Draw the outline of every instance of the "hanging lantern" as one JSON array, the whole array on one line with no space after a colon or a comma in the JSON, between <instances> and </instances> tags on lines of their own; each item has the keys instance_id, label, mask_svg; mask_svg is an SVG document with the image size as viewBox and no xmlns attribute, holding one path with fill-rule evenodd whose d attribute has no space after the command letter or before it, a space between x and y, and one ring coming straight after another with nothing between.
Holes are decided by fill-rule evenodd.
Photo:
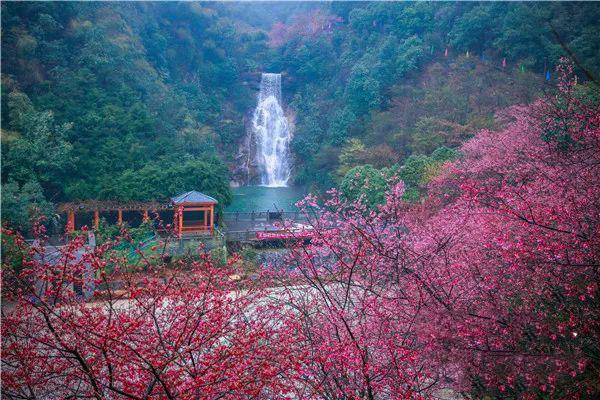
<instances>
[{"instance_id":1,"label":"hanging lantern","mask_svg":"<svg viewBox=\"0 0 600 400\"><path fill-rule=\"evenodd\" d=\"M446 48L444 53L444 57L447 57L448 55L448 48Z\"/></svg>"},{"instance_id":2,"label":"hanging lantern","mask_svg":"<svg viewBox=\"0 0 600 400\"><path fill-rule=\"evenodd\" d=\"M550 81L551 79L551 74L550 70L547 70L546 72L545 79L546 81Z\"/></svg>"},{"instance_id":3,"label":"hanging lantern","mask_svg":"<svg viewBox=\"0 0 600 400\"><path fill-rule=\"evenodd\" d=\"M503 58L502 63L502 67L505 68L506 66L506 58Z\"/></svg>"},{"instance_id":4,"label":"hanging lantern","mask_svg":"<svg viewBox=\"0 0 600 400\"><path fill-rule=\"evenodd\" d=\"M470 56L470 54L468 50L466 52L466 57L469 58Z\"/></svg>"}]
</instances>

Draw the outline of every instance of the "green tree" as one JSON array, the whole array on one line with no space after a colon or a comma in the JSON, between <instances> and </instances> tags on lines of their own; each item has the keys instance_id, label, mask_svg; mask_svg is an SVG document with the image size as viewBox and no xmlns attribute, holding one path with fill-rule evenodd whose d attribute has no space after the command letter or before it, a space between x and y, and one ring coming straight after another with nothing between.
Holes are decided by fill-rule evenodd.
<instances>
[{"instance_id":1,"label":"green tree","mask_svg":"<svg viewBox=\"0 0 600 400\"><path fill-rule=\"evenodd\" d=\"M425 180L427 168L431 165L432 161L431 158L425 155L411 155L405 161L399 172L399 176L408 187L413 187L417 188L426 182Z\"/></svg>"},{"instance_id":2,"label":"green tree","mask_svg":"<svg viewBox=\"0 0 600 400\"><path fill-rule=\"evenodd\" d=\"M349 135L352 128L356 121L356 116L349 108L345 108L337 111L333 117L328 132L328 139L329 143L338 145L343 143Z\"/></svg>"},{"instance_id":3,"label":"green tree","mask_svg":"<svg viewBox=\"0 0 600 400\"><path fill-rule=\"evenodd\" d=\"M375 169L370 165L364 165L351 168L344 177L340 186L341 191L347 199L354 200L362 197L366 205L372 207L381 204L385 201L385 193L388 189L388 183L384 171Z\"/></svg>"},{"instance_id":4,"label":"green tree","mask_svg":"<svg viewBox=\"0 0 600 400\"><path fill-rule=\"evenodd\" d=\"M423 155L412 155L408 157L398 171L398 176L405 183L406 187L404 198L409 201L415 201L419 199L421 195L426 192L426 186L434 177L438 175L441 170L442 165L446 162L455 159L459 153L455 150L444 147L440 147L433 152L431 156Z\"/></svg>"},{"instance_id":5,"label":"green tree","mask_svg":"<svg viewBox=\"0 0 600 400\"><path fill-rule=\"evenodd\" d=\"M2 219L3 223L14 229L25 231L29 230L32 222L41 217L51 218L53 209L52 204L45 199L41 185L37 181L33 180L20 185L14 181L3 184L1 189L2 193L1 199L2 209Z\"/></svg>"},{"instance_id":6,"label":"green tree","mask_svg":"<svg viewBox=\"0 0 600 400\"><path fill-rule=\"evenodd\" d=\"M372 77L370 75L367 68L363 66L357 66L353 71L346 87L346 96L349 108L356 116L362 116L370 111L379 107L382 100L380 82Z\"/></svg>"},{"instance_id":7,"label":"green tree","mask_svg":"<svg viewBox=\"0 0 600 400\"><path fill-rule=\"evenodd\" d=\"M358 165L358 164L362 164L365 157L365 146L363 142L358 139L354 138L348 140L344 145L339 156L339 166L337 170L338 177L345 177L349 170Z\"/></svg>"},{"instance_id":8,"label":"green tree","mask_svg":"<svg viewBox=\"0 0 600 400\"><path fill-rule=\"evenodd\" d=\"M157 200L162 200L186 191L196 190L207 194L217 199L222 207L231 203L231 192L228 179L228 170L224 163L216 157L199 159L189 157L182 159L172 157L150 162L141 168L136 170L130 169L125 171L118 177L107 175L100 179L97 190L102 197L123 200L136 200L140 201Z\"/></svg>"},{"instance_id":9,"label":"green tree","mask_svg":"<svg viewBox=\"0 0 600 400\"><path fill-rule=\"evenodd\" d=\"M458 124L452 122L431 117L421 117L416 123L413 131L412 140L412 148L414 153L421 154L430 154L440 146L456 144L460 143L460 139L459 135L464 133L465 128Z\"/></svg>"},{"instance_id":10,"label":"green tree","mask_svg":"<svg viewBox=\"0 0 600 400\"><path fill-rule=\"evenodd\" d=\"M293 137L291 146L293 151L297 155L303 160L310 160L313 156L323 138L323 132L318 120L313 116L308 116L296 128L296 132L301 133Z\"/></svg>"},{"instance_id":11,"label":"green tree","mask_svg":"<svg viewBox=\"0 0 600 400\"><path fill-rule=\"evenodd\" d=\"M16 138L6 145L3 162L3 174L6 179L13 180L21 184L32 181L39 182L42 186L47 196L52 197L60 196L62 194L60 182L73 166L72 146L64 139L73 125L55 123L54 114L49 111L37 112L28 97L20 92L13 92L8 95L8 102L10 121L10 126L17 134Z\"/></svg>"}]
</instances>

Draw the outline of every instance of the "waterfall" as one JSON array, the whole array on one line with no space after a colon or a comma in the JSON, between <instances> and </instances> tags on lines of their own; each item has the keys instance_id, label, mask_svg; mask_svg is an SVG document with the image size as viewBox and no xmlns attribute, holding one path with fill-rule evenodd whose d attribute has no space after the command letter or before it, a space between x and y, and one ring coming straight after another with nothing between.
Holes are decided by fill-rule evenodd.
<instances>
[{"instance_id":1,"label":"waterfall","mask_svg":"<svg viewBox=\"0 0 600 400\"><path fill-rule=\"evenodd\" d=\"M290 177L290 155L289 146L291 138L291 132L281 104L281 74L263 73L261 78L260 91L258 97L258 104L254 112L252 123L253 132L256 142L256 156L261 185L272 187L285 187Z\"/></svg>"}]
</instances>

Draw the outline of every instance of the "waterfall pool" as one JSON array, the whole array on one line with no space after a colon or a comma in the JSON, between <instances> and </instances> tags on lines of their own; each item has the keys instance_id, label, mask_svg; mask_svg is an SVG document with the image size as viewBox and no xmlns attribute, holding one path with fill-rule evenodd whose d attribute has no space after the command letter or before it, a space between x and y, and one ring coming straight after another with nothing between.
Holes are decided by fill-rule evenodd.
<instances>
[{"instance_id":1,"label":"waterfall pool","mask_svg":"<svg viewBox=\"0 0 600 400\"><path fill-rule=\"evenodd\" d=\"M297 201L303 199L307 193L304 187L277 187L255 186L242 186L240 187L232 188L233 196L232 203L224 210L227 212L243 212L275 210L292 211L298 210L294 205Z\"/></svg>"}]
</instances>

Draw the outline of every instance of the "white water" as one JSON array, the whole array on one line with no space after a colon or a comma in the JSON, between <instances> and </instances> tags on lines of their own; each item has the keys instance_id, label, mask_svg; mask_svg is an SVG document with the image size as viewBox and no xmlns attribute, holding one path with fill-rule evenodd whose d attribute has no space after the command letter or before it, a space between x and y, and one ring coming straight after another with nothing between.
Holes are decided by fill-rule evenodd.
<instances>
[{"instance_id":1,"label":"white water","mask_svg":"<svg viewBox=\"0 0 600 400\"><path fill-rule=\"evenodd\" d=\"M271 187L285 187L290 177L290 155L289 146L291 138L291 131L288 126L288 122L281 105L281 74L263 73L261 80L258 104L254 112L252 123L254 136L256 140L256 155L261 185Z\"/></svg>"}]
</instances>

